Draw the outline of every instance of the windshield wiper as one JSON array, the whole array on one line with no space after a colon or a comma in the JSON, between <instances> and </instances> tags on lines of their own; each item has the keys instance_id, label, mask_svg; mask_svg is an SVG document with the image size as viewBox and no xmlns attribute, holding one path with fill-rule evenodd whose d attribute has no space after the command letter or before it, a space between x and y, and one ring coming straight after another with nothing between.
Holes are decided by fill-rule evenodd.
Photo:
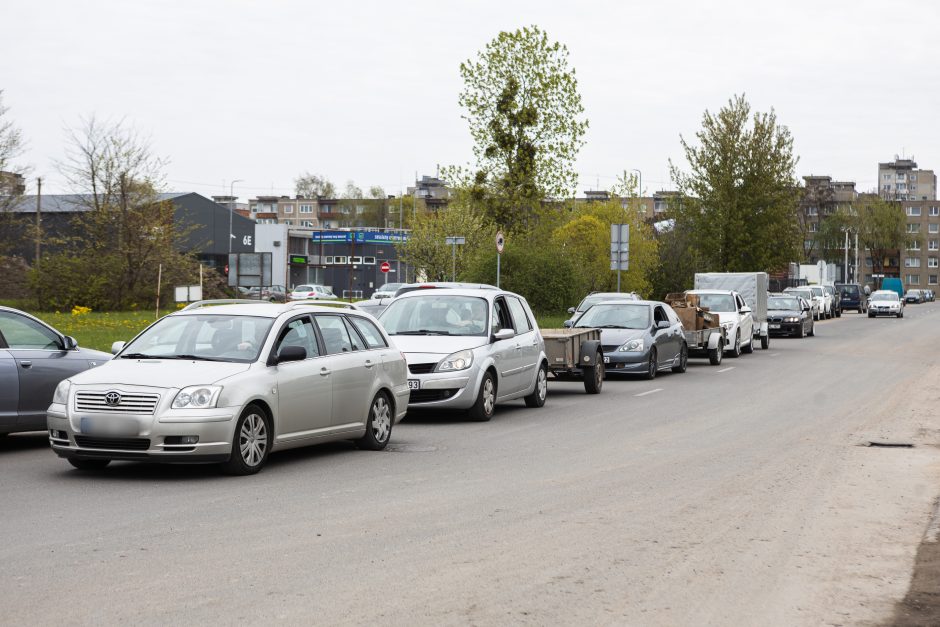
<instances>
[{"instance_id":1,"label":"windshield wiper","mask_svg":"<svg viewBox=\"0 0 940 627\"><path fill-rule=\"evenodd\" d=\"M178 359L192 360L213 361L225 361L219 359L208 357L189 354L183 354L179 355L168 356L167 358Z\"/></svg>"},{"instance_id":2,"label":"windshield wiper","mask_svg":"<svg viewBox=\"0 0 940 627\"><path fill-rule=\"evenodd\" d=\"M128 359L161 359L166 357L145 354L143 353L136 352L122 355L121 354L121 358Z\"/></svg>"},{"instance_id":3,"label":"windshield wiper","mask_svg":"<svg viewBox=\"0 0 940 627\"><path fill-rule=\"evenodd\" d=\"M422 330L412 331L399 331L395 333L392 333L392 335L441 335L448 336L453 334L446 331L439 331L423 329Z\"/></svg>"},{"instance_id":4,"label":"windshield wiper","mask_svg":"<svg viewBox=\"0 0 940 627\"><path fill-rule=\"evenodd\" d=\"M621 325L616 325L609 324L605 325L600 325L593 328L603 328L622 329L628 328L630 327L625 327Z\"/></svg>"}]
</instances>

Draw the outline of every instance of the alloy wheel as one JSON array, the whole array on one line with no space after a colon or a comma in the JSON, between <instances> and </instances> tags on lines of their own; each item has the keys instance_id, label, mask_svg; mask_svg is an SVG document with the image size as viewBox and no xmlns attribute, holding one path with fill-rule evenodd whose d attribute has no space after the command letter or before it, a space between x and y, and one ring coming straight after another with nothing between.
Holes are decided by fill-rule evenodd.
<instances>
[{"instance_id":1,"label":"alloy wheel","mask_svg":"<svg viewBox=\"0 0 940 627\"><path fill-rule=\"evenodd\" d=\"M495 387L492 378L487 377L484 382L483 388L481 392L483 396L483 408L486 415L490 415L494 411L495 403Z\"/></svg>"},{"instance_id":2,"label":"alloy wheel","mask_svg":"<svg viewBox=\"0 0 940 627\"><path fill-rule=\"evenodd\" d=\"M267 428L263 417L256 413L251 413L243 422L239 437L239 445L242 458L245 464L251 467L257 466L264 458L268 443L268 437Z\"/></svg>"},{"instance_id":3,"label":"alloy wheel","mask_svg":"<svg viewBox=\"0 0 940 627\"><path fill-rule=\"evenodd\" d=\"M387 400L384 396L380 395L373 402L371 410L371 427L373 436L377 442L384 442L389 438L391 427L391 420L390 407Z\"/></svg>"}]
</instances>

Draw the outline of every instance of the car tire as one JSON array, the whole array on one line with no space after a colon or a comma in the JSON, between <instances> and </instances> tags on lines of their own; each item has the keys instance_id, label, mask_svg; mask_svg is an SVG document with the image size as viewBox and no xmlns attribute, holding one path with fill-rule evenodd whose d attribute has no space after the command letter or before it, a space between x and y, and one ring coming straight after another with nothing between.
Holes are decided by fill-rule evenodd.
<instances>
[{"instance_id":1,"label":"car tire","mask_svg":"<svg viewBox=\"0 0 940 627\"><path fill-rule=\"evenodd\" d=\"M734 343L730 352L730 356L736 358L740 357L742 351L740 335L740 330L737 330Z\"/></svg>"},{"instance_id":2,"label":"car tire","mask_svg":"<svg viewBox=\"0 0 940 627\"><path fill-rule=\"evenodd\" d=\"M752 354L754 351L754 340L752 335L750 340L746 345L742 345L741 351L746 354Z\"/></svg>"},{"instance_id":3,"label":"car tire","mask_svg":"<svg viewBox=\"0 0 940 627\"><path fill-rule=\"evenodd\" d=\"M898 319L903 318L903 312L899 312L897 315Z\"/></svg>"},{"instance_id":4,"label":"car tire","mask_svg":"<svg viewBox=\"0 0 940 627\"><path fill-rule=\"evenodd\" d=\"M524 397L525 405L530 408L538 408L543 407L546 401L547 393L547 389L548 369L546 363L540 364L538 373L536 379L535 386L532 393Z\"/></svg>"},{"instance_id":5,"label":"car tire","mask_svg":"<svg viewBox=\"0 0 940 627\"><path fill-rule=\"evenodd\" d=\"M354 442L357 447L364 450L379 451L383 450L389 442L393 423L393 410L387 394L383 392L378 392L371 403L366 424L366 433Z\"/></svg>"},{"instance_id":6,"label":"car tire","mask_svg":"<svg viewBox=\"0 0 940 627\"><path fill-rule=\"evenodd\" d=\"M719 343L717 347L708 351L708 355L710 364L714 366L720 365L723 359L724 351L723 341L719 341Z\"/></svg>"},{"instance_id":7,"label":"car tire","mask_svg":"<svg viewBox=\"0 0 940 627\"><path fill-rule=\"evenodd\" d=\"M688 361L688 350L687 345L683 342L679 357L679 363L671 369L675 373L684 373L687 371Z\"/></svg>"},{"instance_id":8,"label":"car tire","mask_svg":"<svg viewBox=\"0 0 940 627\"><path fill-rule=\"evenodd\" d=\"M233 434L230 459L222 465L222 470L227 474L241 476L254 474L260 471L267 462L273 440L273 434L270 420L267 415L258 405L250 404L242 413L237 422Z\"/></svg>"},{"instance_id":9,"label":"car tire","mask_svg":"<svg viewBox=\"0 0 940 627\"><path fill-rule=\"evenodd\" d=\"M603 356L602 352L598 351L595 358L595 364L594 366L583 369L584 386L586 394L597 394L601 392L605 375L606 368L603 361Z\"/></svg>"},{"instance_id":10,"label":"car tire","mask_svg":"<svg viewBox=\"0 0 940 627\"><path fill-rule=\"evenodd\" d=\"M800 339L804 338L805 332L803 326L803 324L801 323L796 334L796 338Z\"/></svg>"},{"instance_id":11,"label":"car tire","mask_svg":"<svg viewBox=\"0 0 940 627\"><path fill-rule=\"evenodd\" d=\"M837 318L841 318L842 312L843 311L839 310L836 312L836 316Z\"/></svg>"},{"instance_id":12,"label":"car tire","mask_svg":"<svg viewBox=\"0 0 940 627\"><path fill-rule=\"evenodd\" d=\"M481 422L489 421L492 417L495 409L497 386L496 382L491 372L486 371L482 381L474 404L468 412L470 419L474 421Z\"/></svg>"},{"instance_id":13,"label":"car tire","mask_svg":"<svg viewBox=\"0 0 940 627\"><path fill-rule=\"evenodd\" d=\"M644 378L648 380L654 380L658 372L658 356L655 348L652 348L650 352L647 370L644 375Z\"/></svg>"},{"instance_id":14,"label":"car tire","mask_svg":"<svg viewBox=\"0 0 940 627\"><path fill-rule=\"evenodd\" d=\"M770 339L769 335L770 334L761 336L761 349L763 350L767 350L769 349Z\"/></svg>"},{"instance_id":15,"label":"car tire","mask_svg":"<svg viewBox=\"0 0 940 627\"><path fill-rule=\"evenodd\" d=\"M807 332L807 336L812 337L816 336L815 335L815 324L812 324L809 331Z\"/></svg>"},{"instance_id":16,"label":"car tire","mask_svg":"<svg viewBox=\"0 0 940 627\"><path fill-rule=\"evenodd\" d=\"M69 458L68 460L71 465L77 469L86 471L99 470L106 468L110 464L111 460L109 459L89 459Z\"/></svg>"}]
</instances>

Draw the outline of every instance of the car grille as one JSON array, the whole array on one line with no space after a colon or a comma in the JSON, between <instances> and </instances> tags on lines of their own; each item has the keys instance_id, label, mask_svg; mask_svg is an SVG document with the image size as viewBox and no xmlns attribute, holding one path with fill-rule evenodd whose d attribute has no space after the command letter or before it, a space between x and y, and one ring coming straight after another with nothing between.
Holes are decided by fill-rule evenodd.
<instances>
[{"instance_id":1,"label":"car grille","mask_svg":"<svg viewBox=\"0 0 940 627\"><path fill-rule=\"evenodd\" d=\"M418 403L431 402L445 400L455 395L458 390L456 389L445 389L439 390L436 389L432 390L412 390L410 394L409 403Z\"/></svg>"},{"instance_id":2,"label":"car grille","mask_svg":"<svg viewBox=\"0 0 940 627\"><path fill-rule=\"evenodd\" d=\"M424 374L431 373L437 365L436 361L435 363L429 363L409 364L408 367L410 373L415 374Z\"/></svg>"},{"instance_id":3,"label":"car grille","mask_svg":"<svg viewBox=\"0 0 940 627\"><path fill-rule=\"evenodd\" d=\"M92 412L115 412L127 414L135 414L152 415L160 398L158 394L128 393L120 393L120 399L117 404L111 405L106 402L105 397L110 392L97 392L81 391L76 394L75 406L77 411Z\"/></svg>"},{"instance_id":4,"label":"car grille","mask_svg":"<svg viewBox=\"0 0 940 627\"><path fill-rule=\"evenodd\" d=\"M94 437L75 435L76 442L80 448L87 448L138 451L147 451L150 447L150 440L145 438L114 438Z\"/></svg>"},{"instance_id":5,"label":"car grille","mask_svg":"<svg viewBox=\"0 0 940 627\"><path fill-rule=\"evenodd\" d=\"M620 345L602 345L602 352L605 353L614 352L618 349Z\"/></svg>"},{"instance_id":6,"label":"car grille","mask_svg":"<svg viewBox=\"0 0 940 627\"><path fill-rule=\"evenodd\" d=\"M772 318L768 318L768 321L772 323L782 323L784 318L780 317L770 317Z\"/></svg>"}]
</instances>

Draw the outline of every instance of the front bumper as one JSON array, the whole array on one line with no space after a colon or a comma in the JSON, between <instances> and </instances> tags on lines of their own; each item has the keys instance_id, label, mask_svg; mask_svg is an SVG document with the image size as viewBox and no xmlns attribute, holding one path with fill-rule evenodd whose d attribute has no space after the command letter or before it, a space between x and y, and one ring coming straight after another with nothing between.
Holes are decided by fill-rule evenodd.
<instances>
[{"instance_id":1,"label":"front bumper","mask_svg":"<svg viewBox=\"0 0 940 627\"><path fill-rule=\"evenodd\" d=\"M644 374L648 371L649 355L649 350L641 352L614 351L604 353L605 370L607 373Z\"/></svg>"},{"instance_id":2,"label":"front bumper","mask_svg":"<svg viewBox=\"0 0 940 627\"><path fill-rule=\"evenodd\" d=\"M164 415L149 415L143 416L115 414L106 415L90 414L84 417L117 427L120 431L116 433L102 432L88 428L89 423L85 425L87 432L83 431L83 422L80 416L67 412L65 405L51 405L47 413L47 425L51 449L62 458L136 460L191 463L208 462L225 462L230 456L237 408L218 408L210 410L175 411ZM167 437L198 436L196 444L167 444Z\"/></svg>"},{"instance_id":3,"label":"front bumper","mask_svg":"<svg viewBox=\"0 0 940 627\"><path fill-rule=\"evenodd\" d=\"M409 409L431 408L464 410L471 408L475 402L482 373L477 367L472 366L465 371L445 373L408 374L409 381L417 381L418 388L411 388L407 405Z\"/></svg>"},{"instance_id":4,"label":"front bumper","mask_svg":"<svg viewBox=\"0 0 940 627\"><path fill-rule=\"evenodd\" d=\"M795 335L799 334L800 330L803 326L803 322L787 323L782 322L780 323L770 323L768 326L768 331L771 336L782 336Z\"/></svg>"},{"instance_id":5,"label":"front bumper","mask_svg":"<svg viewBox=\"0 0 940 627\"><path fill-rule=\"evenodd\" d=\"M868 310L869 315L877 316L882 315L888 315L895 316L899 314L902 309L895 307L879 307L870 305Z\"/></svg>"}]
</instances>

